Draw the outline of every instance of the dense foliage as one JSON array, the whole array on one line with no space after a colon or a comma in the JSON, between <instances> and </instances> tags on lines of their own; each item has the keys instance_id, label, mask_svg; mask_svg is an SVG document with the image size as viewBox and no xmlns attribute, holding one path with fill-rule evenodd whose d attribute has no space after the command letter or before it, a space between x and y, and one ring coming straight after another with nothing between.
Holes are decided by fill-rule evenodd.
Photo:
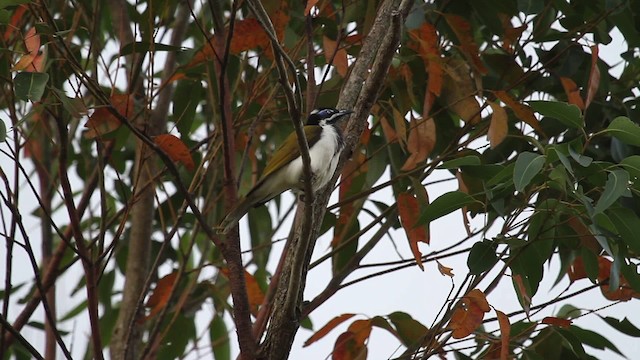
<instances>
[{"instance_id":1,"label":"dense foliage","mask_svg":"<svg viewBox=\"0 0 640 360\"><path fill-rule=\"evenodd\" d=\"M407 359L452 354L460 358L584 359L597 349L620 354L621 339L573 323L583 316L601 316L609 328L639 338L640 330L624 316L599 315L604 308L640 298L640 278L637 267L640 250L640 111L637 98L640 79L640 0L569 0L289 1L91 1L10 1L0 1L0 159L3 274L0 358L62 357L129 358L234 358L239 350L244 358L272 357L281 340L288 354L299 324L314 331L304 346L319 347L321 337L335 338L334 345L318 352L339 359L366 358L372 329L393 335L388 354ZM345 130L348 146L337 184L337 201L325 208L328 193L318 195L314 212L297 211L292 226L291 197L283 196L248 213L248 229L221 238L214 228L236 200L252 186L273 151L312 108L337 105L356 110ZM425 323L422 314L406 312L407 304L421 299L397 298L397 311L387 314L334 313L335 319L313 317L327 300L366 302L371 295L341 300L341 289L368 281L384 290L388 275L407 268L451 278L451 286L437 289L429 306L440 310ZM319 293L303 293L308 273L329 271ZM577 309L570 302L583 293L610 302L602 307ZM287 287L295 290L287 331L280 332L280 301L288 305ZM506 283L516 310L500 309L494 290ZM366 264L388 235L397 250ZM434 231L439 220L462 229L460 239ZM558 297L545 296L542 281L551 277L562 290ZM621 40L619 64L604 60L614 39ZM22 336L24 327L40 328L45 336ZM329 238L329 248L314 245L319 234ZM283 226L296 229L282 247ZM462 212L463 222L440 218ZM466 266L447 267L457 256ZM307 234L311 249L300 247ZM42 303L44 316L33 313ZM80 321L82 333L72 330Z\"/></svg>"}]
</instances>

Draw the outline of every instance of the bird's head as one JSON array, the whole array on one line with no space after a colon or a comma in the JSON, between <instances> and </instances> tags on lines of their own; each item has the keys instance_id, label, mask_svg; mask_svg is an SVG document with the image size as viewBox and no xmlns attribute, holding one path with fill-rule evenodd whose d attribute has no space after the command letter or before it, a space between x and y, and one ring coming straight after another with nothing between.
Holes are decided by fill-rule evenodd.
<instances>
[{"instance_id":1,"label":"bird's head","mask_svg":"<svg viewBox=\"0 0 640 360\"><path fill-rule=\"evenodd\" d=\"M339 120L352 113L352 110L339 110L332 108L320 108L312 110L310 114L306 125L317 125L322 126L335 124Z\"/></svg>"}]
</instances>

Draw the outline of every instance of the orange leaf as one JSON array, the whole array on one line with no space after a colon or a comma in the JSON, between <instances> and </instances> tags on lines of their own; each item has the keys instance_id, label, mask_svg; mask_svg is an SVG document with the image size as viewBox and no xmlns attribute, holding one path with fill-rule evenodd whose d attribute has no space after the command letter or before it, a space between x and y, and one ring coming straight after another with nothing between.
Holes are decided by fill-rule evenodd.
<instances>
[{"instance_id":1,"label":"orange leaf","mask_svg":"<svg viewBox=\"0 0 640 360\"><path fill-rule=\"evenodd\" d=\"M568 99L568 103L578 106L579 109L584 111L585 105L580 95L580 91L576 83L572 79L565 77L560 77L560 80Z\"/></svg>"},{"instance_id":2,"label":"orange leaf","mask_svg":"<svg viewBox=\"0 0 640 360\"><path fill-rule=\"evenodd\" d=\"M319 0L307 0L307 3L304 11L304 15L307 16L309 15L312 8L317 4Z\"/></svg>"},{"instance_id":3,"label":"orange leaf","mask_svg":"<svg viewBox=\"0 0 640 360\"><path fill-rule=\"evenodd\" d=\"M408 171L412 170L420 163L425 161L435 146L436 140L436 126L433 118L423 119L413 119L413 116L410 125L411 125L407 142L407 149L410 153L409 157L405 162L401 169L403 171Z\"/></svg>"},{"instance_id":4,"label":"orange leaf","mask_svg":"<svg viewBox=\"0 0 640 360\"><path fill-rule=\"evenodd\" d=\"M16 30L21 28L20 21L28 19L24 15L28 7L24 4L20 4L15 10L10 19L8 24L6 24L6 29L3 35L4 42L9 42L12 35Z\"/></svg>"},{"instance_id":5,"label":"orange leaf","mask_svg":"<svg viewBox=\"0 0 640 360\"><path fill-rule=\"evenodd\" d=\"M242 52L260 47L266 49L269 45L269 39L256 18L245 19L236 21L234 25L234 31L230 47L230 53L234 54L238 54Z\"/></svg>"},{"instance_id":6,"label":"orange leaf","mask_svg":"<svg viewBox=\"0 0 640 360\"><path fill-rule=\"evenodd\" d=\"M460 44L461 49L463 53L474 67L476 71L482 74L486 74L488 71L480 59L479 49L473 38L471 26L469 22L461 16L452 14L445 14L445 19L454 32Z\"/></svg>"},{"instance_id":7,"label":"orange leaf","mask_svg":"<svg viewBox=\"0 0 640 360\"><path fill-rule=\"evenodd\" d=\"M511 328L508 316L499 310L495 310L496 312L501 334L501 341L500 360L509 360L509 350L510 332Z\"/></svg>"},{"instance_id":8,"label":"orange leaf","mask_svg":"<svg viewBox=\"0 0 640 360\"><path fill-rule=\"evenodd\" d=\"M599 87L600 81L600 71L598 65L598 54L599 52L597 44L592 46L591 45L592 57L591 69L590 71L586 97L584 106L585 110L591 103L596 94Z\"/></svg>"},{"instance_id":9,"label":"orange leaf","mask_svg":"<svg viewBox=\"0 0 640 360\"><path fill-rule=\"evenodd\" d=\"M372 322L369 318L368 320L356 320L349 326L348 331L353 334L353 338L358 345L364 346L366 340L368 339L372 329Z\"/></svg>"},{"instance_id":10,"label":"orange leaf","mask_svg":"<svg viewBox=\"0 0 640 360\"><path fill-rule=\"evenodd\" d=\"M40 47L41 43L40 39L40 35L36 33L36 28L34 27L27 31L24 37L24 41L26 52L20 59L11 69L11 71L19 71L27 69L30 71L41 72L43 68L44 57L43 54L39 54ZM37 63L33 63L37 60Z\"/></svg>"},{"instance_id":11,"label":"orange leaf","mask_svg":"<svg viewBox=\"0 0 640 360\"><path fill-rule=\"evenodd\" d=\"M247 294L251 311L254 316L257 314L258 308L264 301L265 294L260 287L255 277L245 270L244 272L246 289L247 289ZM221 268L220 271L225 277L229 278L229 268Z\"/></svg>"},{"instance_id":12,"label":"orange leaf","mask_svg":"<svg viewBox=\"0 0 640 360\"><path fill-rule=\"evenodd\" d=\"M145 317L144 321L145 321L151 318L161 311L163 308L167 306L171 293L177 281L178 271L169 274L158 280L156 286L145 305L146 307L151 308L149 315Z\"/></svg>"},{"instance_id":13,"label":"orange leaf","mask_svg":"<svg viewBox=\"0 0 640 360\"><path fill-rule=\"evenodd\" d=\"M85 126L88 130L83 134L87 138L92 139L96 137L104 135L117 129L122 125L119 119L111 113L109 109L105 107L100 107L95 109L94 113L89 118ZM133 95L125 94L113 94L110 98L111 104L119 114L127 118L133 114L134 108L134 100Z\"/></svg>"},{"instance_id":14,"label":"orange leaf","mask_svg":"<svg viewBox=\"0 0 640 360\"><path fill-rule=\"evenodd\" d=\"M519 102L513 98L510 94L505 91L494 91L495 95L503 102L512 109L516 116L530 126L540 134L544 134L544 133L537 118L535 116L534 111L530 107Z\"/></svg>"},{"instance_id":15,"label":"orange leaf","mask_svg":"<svg viewBox=\"0 0 640 360\"><path fill-rule=\"evenodd\" d=\"M339 75L345 77L348 71L348 64L347 53L344 48L338 48L337 42L333 40L326 36L323 36L323 45L326 61L335 67Z\"/></svg>"},{"instance_id":16,"label":"orange leaf","mask_svg":"<svg viewBox=\"0 0 640 360\"><path fill-rule=\"evenodd\" d=\"M36 33L36 28L34 27L29 30L25 36L24 40L27 52L32 53L37 53L41 45L40 37L41 36Z\"/></svg>"},{"instance_id":17,"label":"orange leaf","mask_svg":"<svg viewBox=\"0 0 640 360\"><path fill-rule=\"evenodd\" d=\"M420 28L409 31L409 34L412 39L417 42L417 46L411 46L422 58L427 66L428 73L429 75L427 88L428 92L432 93L438 96L441 94L443 72L438 44L438 36L435 27L431 24L425 22Z\"/></svg>"},{"instance_id":18,"label":"orange leaf","mask_svg":"<svg viewBox=\"0 0 640 360\"><path fill-rule=\"evenodd\" d=\"M546 324L563 328L569 328L572 322L571 320L567 319L560 318L554 317L545 317L542 321L543 324Z\"/></svg>"},{"instance_id":19,"label":"orange leaf","mask_svg":"<svg viewBox=\"0 0 640 360\"><path fill-rule=\"evenodd\" d=\"M451 277L452 279L454 276L454 275L452 271L454 269L445 266L440 263L440 262L436 260L438 268L439 271L442 275Z\"/></svg>"},{"instance_id":20,"label":"orange leaf","mask_svg":"<svg viewBox=\"0 0 640 360\"><path fill-rule=\"evenodd\" d=\"M422 255L418 247L419 242L429 243L429 237L426 225L417 223L421 213L418 201L411 193L400 193L397 198L398 211L402 225L404 228L408 238L411 250L419 267L424 271L424 268L422 262Z\"/></svg>"},{"instance_id":21,"label":"orange leaf","mask_svg":"<svg viewBox=\"0 0 640 360\"><path fill-rule=\"evenodd\" d=\"M506 137L508 133L508 116L505 109L499 105L493 102L489 101L488 102L493 111L489 128L487 136L490 143L490 147L493 149L503 142Z\"/></svg>"},{"instance_id":22,"label":"orange leaf","mask_svg":"<svg viewBox=\"0 0 640 360\"><path fill-rule=\"evenodd\" d=\"M367 347L363 344L358 344L354 338L356 336L350 331L346 331L339 336L336 340L332 354L332 360L365 360L367 357Z\"/></svg>"},{"instance_id":23,"label":"orange leaf","mask_svg":"<svg viewBox=\"0 0 640 360\"><path fill-rule=\"evenodd\" d=\"M171 134L162 134L154 137L154 142L174 161L181 162L188 170L193 171L195 167L193 159L188 148L181 139Z\"/></svg>"},{"instance_id":24,"label":"orange leaf","mask_svg":"<svg viewBox=\"0 0 640 360\"><path fill-rule=\"evenodd\" d=\"M488 312L490 309L489 305L483 292L477 289L474 289L461 299L453 313L450 322L449 327L452 331L452 337L458 339L466 337L475 331L482 323L484 317L484 313Z\"/></svg>"},{"instance_id":25,"label":"orange leaf","mask_svg":"<svg viewBox=\"0 0 640 360\"><path fill-rule=\"evenodd\" d=\"M329 332L342 323L355 315L356 314L346 313L333 318L325 325L315 333L308 339L305 342L303 346L304 347L308 346L313 343L327 335Z\"/></svg>"}]
</instances>

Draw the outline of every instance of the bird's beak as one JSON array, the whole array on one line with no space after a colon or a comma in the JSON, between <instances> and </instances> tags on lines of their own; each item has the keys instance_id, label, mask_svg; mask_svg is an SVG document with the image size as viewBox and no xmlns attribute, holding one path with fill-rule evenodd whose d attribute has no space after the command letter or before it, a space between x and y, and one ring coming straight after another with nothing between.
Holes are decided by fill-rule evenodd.
<instances>
[{"instance_id":1,"label":"bird's beak","mask_svg":"<svg viewBox=\"0 0 640 360\"><path fill-rule=\"evenodd\" d=\"M351 110L339 110L339 114L338 120L346 118L346 116L351 114L354 112Z\"/></svg>"}]
</instances>

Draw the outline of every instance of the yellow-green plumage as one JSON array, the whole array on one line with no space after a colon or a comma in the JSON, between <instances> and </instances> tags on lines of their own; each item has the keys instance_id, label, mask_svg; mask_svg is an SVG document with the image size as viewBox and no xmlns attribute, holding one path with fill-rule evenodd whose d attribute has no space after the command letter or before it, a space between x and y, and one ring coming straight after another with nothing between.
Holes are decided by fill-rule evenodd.
<instances>
[{"instance_id":1,"label":"yellow-green plumage","mask_svg":"<svg viewBox=\"0 0 640 360\"><path fill-rule=\"evenodd\" d=\"M287 190L294 188L303 189L304 173L296 133L292 133L285 140L268 162L261 176L254 186L230 211L219 225L219 232L224 233L229 231L251 207L260 205ZM343 147L341 131L334 125L336 121L351 112L332 109L318 109L311 113L308 124L303 127L309 148L312 176L312 188L314 192L325 186L334 174L340 153Z\"/></svg>"}]
</instances>

